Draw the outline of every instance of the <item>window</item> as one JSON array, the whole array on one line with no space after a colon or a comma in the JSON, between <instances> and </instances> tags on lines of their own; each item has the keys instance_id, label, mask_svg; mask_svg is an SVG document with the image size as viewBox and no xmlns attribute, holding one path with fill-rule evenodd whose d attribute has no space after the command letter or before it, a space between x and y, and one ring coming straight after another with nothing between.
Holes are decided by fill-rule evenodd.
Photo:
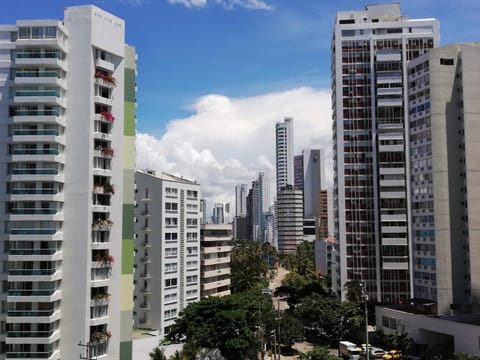
<instances>
[{"instance_id":1,"label":"window","mask_svg":"<svg viewBox=\"0 0 480 360\"><path fill-rule=\"evenodd\" d=\"M197 241L198 239L198 233L194 232L187 232L187 241Z\"/></svg>"},{"instance_id":2,"label":"window","mask_svg":"<svg viewBox=\"0 0 480 360\"><path fill-rule=\"evenodd\" d=\"M165 266L165 272L170 273L176 272L177 270L177 263L166 263Z\"/></svg>"},{"instance_id":3,"label":"window","mask_svg":"<svg viewBox=\"0 0 480 360\"><path fill-rule=\"evenodd\" d=\"M452 58L440 58L440 64L443 65L454 65L454 59Z\"/></svg>"},{"instance_id":4,"label":"window","mask_svg":"<svg viewBox=\"0 0 480 360\"><path fill-rule=\"evenodd\" d=\"M176 241L178 237L178 234L176 233L165 233L165 240L168 241Z\"/></svg>"},{"instance_id":5,"label":"window","mask_svg":"<svg viewBox=\"0 0 480 360\"><path fill-rule=\"evenodd\" d=\"M178 209L178 204L176 203L166 202L165 205L165 210L170 211L177 211Z\"/></svg>"},{"instance_id":6,"label":"window","mask_svg":"<svg viewBox=\"0 0 480 360\"><path fill-rule=\"evenodd\" d=\"M177 309L170 309L172 310L168 310L164 311L164 319L166 320L170 320L176 318L177 314Z\"/></svg>"},{"instance_id":7,"label":"window","mask_svg":"<svg viewBox=\"0 0 480 360\"><path fill-rule=\"evenodd\" d=\"M165 256L168 257L173 257L177 256L177 248L166 248L165 251Z\"/></svg>"},{"instance_id":8,"label":"window","mask_svg":"<svg viewBox=\"0 0 480 360\"><path fill-rule=\"evenodd\" d=\"M196 227L198 224L198 219L187 218L187 227Z\"/></svg>"},{"instance_id":9,"label":"window","mask_svg":"<svg viewBox=\"0 0 480 360\"><path fill-rule=\"evenodd\" d=\"M165 190L166 194L169 195L177 195L177 189L175 188L166 187Z\"/></svg>"},{"instance_id":10,"label":"window","mask_svg":"<svg viewBox=\"0 0 480 360\"><path fill-rule=\"evenodd\" d=\"M186 294L187 298L189 298L196 297L198 293L196 289L192 290L187 290Z\"/></svg>"},{"instance_id":11,"label":"window","mask_svg":"<svg viewBox=\"0 0 480 360\"><path fill-rule=\"evenodd\" d=\"M187 267L188 268L197 267L198 263L196 260L194 261L187 261L186 265Z\"/></svg>"},{"instance_id":12,"label":"window","mask_svg":"<svg viewBox=\"0 0 480 360\"><path fill-rule=\"evenodd\" d=\"M187 190L187 197L192 198L197 198L198 196L198 192L193 190Z\"/></svg>"},{"instance_id":13,"label":"window","mask_svg":"<svg viewBox=\"0 0 480 360\"><path fill-rule=\"evenodd\" d=\"M198 277L197 275L193 275L191 276L187 276L187 284L196 284L198 281Z\"/></svg>"},{"instance_id":14,"label":"window","mask_svg":"<svg viewBox=\"0 0 480 360\"><path fill-rule=\"evenodd\" d=\"M166 279L165 282L165 287L167 288L176 287L177 285L177 278L174 278L170 279Z\"/></svg>"},{"instance_id":15,"label":"window","mask_svg":"<svg viewBox=\"0 0 480 360\"><path fill-rule=\"evenodd\" d=\"M177 301L177 293L170 293L172 294L167 294L164 296L164 300L165 304L169 304L174 303Z\"/></svg>"},{"instance_id":16,"label":"window","mask_svg":"<svg viewBox=\"0 0 480 360\"><path fill-rule=\"evenodd\" d=\"M168 217L166 218L165 219L165 225L168 227L176 227L178 223L178 219L176 218L172 218Z\"/></svg>"},{"instance_id":17,"label":"window","mask_svg":"<svg viewBox=\"0 0 480 360\"><path fill-rule=\"evenodd\" d=\"M198 253L198 248L196 247L187 247L187 255L191 256L199 254Z\"/></svg>"}]
</instances>

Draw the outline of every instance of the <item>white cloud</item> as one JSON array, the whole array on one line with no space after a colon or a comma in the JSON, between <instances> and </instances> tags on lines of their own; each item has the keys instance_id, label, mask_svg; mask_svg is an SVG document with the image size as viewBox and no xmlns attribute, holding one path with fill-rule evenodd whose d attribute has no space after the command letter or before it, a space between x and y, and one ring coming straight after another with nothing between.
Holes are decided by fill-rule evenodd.
<instances>
[{"instance_id":1,"label":"white cloud","mask_svg":"<svg viewBox=\"0 0 480 360\"><path fill-rule=\"evenodd\" d=\"M239 183L251 184L261 170L270 176L273 190L275 173L275 124L287 116L294 117L294 131L295 153L299 154L303 148L325 148L328 159L331 159L331 123L330 94L328 90L319 90L308 87L304 87L285 91L244 98L229 98L225 96L212 94L201 97L192 106L193 116L172 120L167 127L165 133L160 139L144 133L137 133L137 168L141 169L148 168L183 176L201 183L203 195L211 203L215 201L233 203L234 186ZM327 165L327 177L331 178L330 161Z\"/></svg>"},{"instance_id":2,"label":"white cloud","mask_svg":"<svg viewBox=\"0 0 480 360\"><path fill-rule=\"evenodd\" d=\"M179 4L183 5L188 8L202 8L210 4L216 4L221 6L227 9L234 9L238 7L242 7L247 9L262 10L273 10L273 7L262 0L166 0L171 4Z\"/></svg>"}]
</instances>

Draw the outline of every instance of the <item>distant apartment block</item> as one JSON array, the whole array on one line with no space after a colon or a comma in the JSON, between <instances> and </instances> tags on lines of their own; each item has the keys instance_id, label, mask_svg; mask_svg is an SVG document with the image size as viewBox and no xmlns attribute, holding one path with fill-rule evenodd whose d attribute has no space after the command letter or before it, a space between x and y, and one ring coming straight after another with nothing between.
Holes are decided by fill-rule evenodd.
<instances>
[{"instance_id":1,"label":"distant apartment block","mask_svg":"<svg viewBox=\"0 0 480 360\"><path fill-rule=\"evenodd\" d=\"M2 193L0 211L2 230L0 237L0 256L5 268L0 276L3 286L0 320L0 358L5 359L65 359L85 352L78 343L90 345L90 356L111 360L131 359L132 285L132 270L133 216L133 182L134 164L136 55L134 49L125 45L125 21L94 6L65 7L63 20L19 20L13 25L0 25L0 103L1 181Z\"/></svg>"},{"instance_id":2,"label":"distant apartment block","mask_svg":"<svg viewBox=\"0 0 480 360\"><path fill-rule=\"evenodd\" d=\"M142 328L158 329L161 335L165 335L180 313L188 304L200 300L200 186L197 182L163 173L156 175L155 171L138 171L135 174L137 207L135 215L137 220L135 227L136 238L135 243L135 261L134 326Z\"/></svg>"},{"instance_id":3,"label":"distant apartment block","mask_svg":"<svg viewBox=\"0 0 480 360\"><path fill-rule=\"evenodd\" d=\"M293 160L294 162L293 146L294 142L293 125L293 118L285 118L283 122L278 122L276 125L276 182L277 190L288 185L294 185L294 167Z\"/></svg>"},{"instance_id":4,"label":"distant apartment block","mask_svg":"<svg viewBox=\"0 0 480 360\"><path fill-rule=\"evenodd\" d=\"M278 246L278 250L284 252L295 252L297 245L303 241L303 200L302 191L296 189L292 186L287 186L277 191L276 214L277 228Z\"/></svg>"},{"instance_id":5,"label":"distant apartment block","mask_svg":"<svg viewBox=\"0 0 480 360\"><path fill-rule=\"evenodd\" d=\"M230 286L231 282L230 277L231 272L230 265L230 255L232 247L233 234L231 224L203 224L201 228L201 297L218 296L230 295Z\"/></svg>"}]
</instances>

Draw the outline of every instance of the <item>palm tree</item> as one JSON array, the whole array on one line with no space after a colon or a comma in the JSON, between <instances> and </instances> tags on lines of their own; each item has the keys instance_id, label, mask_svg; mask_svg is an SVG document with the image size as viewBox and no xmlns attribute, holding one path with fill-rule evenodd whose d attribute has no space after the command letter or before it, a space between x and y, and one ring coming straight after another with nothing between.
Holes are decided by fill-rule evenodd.
<instances>
[{"instance_id":1,"label":"palm tree","mask_svg":"<svg viewBox=\"0 0 480 360\"><path fill-rule=\"evenodd\" d=\"M164 352L164 349L157 346L149 353L150 359L151 360L168 360Z\"/></svg>"},{"instance_id":2,"label":"palm tree","mask_svg":"<svg viewBox=\"0 0 480 360\"><path fill-rule=\"evenodd\" d=\"M343 288L347 291L346 296L346 300L352 302L358 303L362 302L363 294L362 283L358 280L351 280L347 282L346 282Z\"/></svg>"},{"instance_id":3,"label":"palm tree","mask_svg":"<svg viewBox=\"0 0 480 360\"><path fill-rule=\"evenodd\" d=\"M218 349L209 349L203 348L197 353L196 358L196 360L225 360L225 359L221 354L220 350Z\"/></svg>"}]
</instances>

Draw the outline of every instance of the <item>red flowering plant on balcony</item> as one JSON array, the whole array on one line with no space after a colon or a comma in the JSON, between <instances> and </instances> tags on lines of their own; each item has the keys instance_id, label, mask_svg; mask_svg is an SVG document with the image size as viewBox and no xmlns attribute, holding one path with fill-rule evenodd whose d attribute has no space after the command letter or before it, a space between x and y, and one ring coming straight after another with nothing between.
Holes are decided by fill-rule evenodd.
<instances>
[{"instance_id":1,"label":"red flowering plant on balcony","mask_svg":"<svg viewBox=\"0 0 480 360\"><path fill-rule=\"evenodd\" d=\"M114 264L114 256L110 255L106 255L103 260L104 262L112 264L113 262Z\"/></svg>"},{"instance_id":2,"label":"red flowering plant on balcony","mask_svg":"<svg viewBox=\"0 0 480 360\"><path fill-rule=\"evenodd\" d=\"M113 157L114 155L114 150L111 148L109 147L105 147L107 148L102 148L101 151L104 156L109 157Z\"/></svg>"},{"instance_id":3,"label":"red flowering plant on balcony","mask_svg":"<svg viewBox=\"0 0 480 360\"><path fill-rule=\"evenodd\" d=\"M110 112L107 111L103 111L100 113L104 120L109 122L113 122L115 119L114 115Z\"/></svg>"},{"instance_id":4,"label":"red flowering plant on balcony","mask_svg":"<svg viewBox=\"0 0 480 360\"><path fill-rule=\"evenodd\" d=\"M101 71L96 71L95 76L97 78L99 78L110 83L114 86L116 86L117 81L116 80L112 75Z\"/></svg>"}]
</instances>

